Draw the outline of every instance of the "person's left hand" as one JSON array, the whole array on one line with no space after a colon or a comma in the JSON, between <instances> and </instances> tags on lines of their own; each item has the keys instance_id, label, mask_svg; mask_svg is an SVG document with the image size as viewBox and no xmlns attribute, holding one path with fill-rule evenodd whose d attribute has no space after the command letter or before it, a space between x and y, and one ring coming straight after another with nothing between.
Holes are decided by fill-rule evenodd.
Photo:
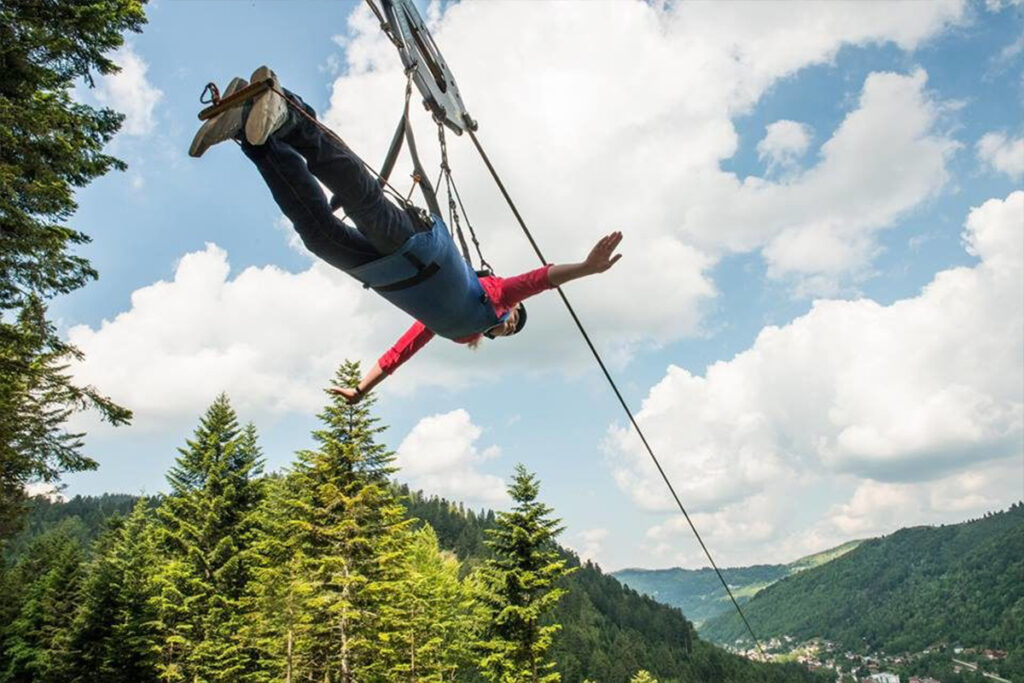
<instances>
[{"instance_id":1,"label":"person's left hand","mask_svg":"<svg viewBox=\"0 0 1024 683\"><path fill-rule=\"evenodd\" d=\"M622 254L614 254L615 250L620 243L623 236L621 231L616 231L600 239L590 252L584 262L588 270L592 273L600 273L609 269L621 258Z\"/></svg>"}]
</instances>

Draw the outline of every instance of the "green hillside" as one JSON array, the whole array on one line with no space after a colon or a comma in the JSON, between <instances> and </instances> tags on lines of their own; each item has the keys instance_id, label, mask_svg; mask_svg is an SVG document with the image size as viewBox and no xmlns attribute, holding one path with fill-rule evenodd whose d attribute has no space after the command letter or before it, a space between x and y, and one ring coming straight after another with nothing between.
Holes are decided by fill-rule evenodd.
<instances>
[{"instance_id":1,"label":"green hillside","mask_svg":"<svg viewBox=\"0 0 1024 683\"><path fill-rule=\"evenodd\" d=\"M677 568L658 570L634 569L630 568L611 573L614 577L626 585L665 604L680 608L698 627L711 618L732 610L732 605L713 569L707 568L692 570ZM852 541L835 548L799 559L789 564L765 565L723 569L722 573L738 602L743 603L768 586L785 577L800 571L818 566L844 554L857 546L861 541Z\"/></svg>"},{"instance_id":2,"label":"green hillside","mask_svg":"<svg viewBox=\"0 0 1024 683\"><path fill-rule=\"evenodd\" d=\"M864 541L854 550L833 561L778 581L748 602L744 610L761 639L786 634L800 640L826 638L854 652L918 652L937 645L1000 649L1011 653L999 669L1015 681L1024 673L1024 548L1024 505L1016 504L1007 510L961 524L903 529L885 537ZM733 643L745 636L740 621L728 613L706 623L700 634L719 643Z\"/></svg>"}]
</instances>

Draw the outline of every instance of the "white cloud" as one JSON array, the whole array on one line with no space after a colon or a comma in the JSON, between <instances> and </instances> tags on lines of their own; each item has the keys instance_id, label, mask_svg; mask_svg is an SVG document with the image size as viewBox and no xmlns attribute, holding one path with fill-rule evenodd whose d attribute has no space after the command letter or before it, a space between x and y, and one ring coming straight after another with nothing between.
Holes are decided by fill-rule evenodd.
<instances>
[{"instance_id":1,"label":"white cloud","mask_svg":"<svg viewBox=\"0 0 1024 683\"><path fill-rule=\"evenodd\" d=\"M1002 132L990 132L983 136L976 145L977 156L982 162L995 171L1003 173L1016 181L1024 176L1024 138L1009 138Z\"/></svg>"},{"instance_id":2,"label":"white cloud","mask_svg":"<svg viewBox=\"0 0 1024 683\"><path fill-rule=\"evenodd\" d=\"M927 520L960 521L983 512L993 511L1005 506L1008 499L1021 484L1020 469L1012 464L999 463L964 471L927 484L879 482L868 480L861 482L847 502L831 506L819 528L824 530L833 529L841 535L849 537L872 537L889 532L896 526L912 526Z\"/></svg>"},{"instance_id":3,"label":"white cloud","mask_svg":"<svg viewBox=\"0 0 1024 683\"><path fill-rule=\"evenodd\" d=\"M702 513L720 512L769 491L776 497L801 482L848 477L900 484L911 484L972 469L986 462L1024 455L1024 357L1024 312L1020 295L1024 284L1024 192L1015 192L1004 200L991 200L972 210L966 222L965 247L981 260L976 266L943 270L915 297L883 306L869 300L816 302L809 313L784 326L764 328L750 349L708 367L702 378L674 365L649 393L637 417L685 504ZM673 506L633 431L614 426L607 442L617 483L642 507L666 510Z\"/></svg>"},{"instance_id":4,"label":"white cloud","mask_svg":"<svg viewBox=\"0 0 1024 683\"><path fill-rule=\"evenodd\" d=\"M241 413L313 412L323 404L322 392L341 360L375 358L385 345L384 334L372 332L391 312L376 309L357 283L329 267L316 265L297 275L272 267L248 268L231 279L226 252L209 243L204 251L187 254L178 262L172 281L160 281L131 293L131 308L95 329L79 324L68 331L69 340L86 354L86 359L74 367L77 379L97 386L137 412L136 426L145 429L173 417L195 416L221 391L227 391Z\"/></svg>"},{"instance_id":5,"label":"white cloud","mask_svg":"<svg viewBox=\"0 0 1024 683\"><path fill-rule=\"evenodd\" d=\"M992 12L999 12L1008 7L1019 6L1024 4L1024 0L985 0L985 5L988 10Z\"/></svg>"},{"instance_id":6,"label":"white cloud","mask_svg":"<svg viewBox=\"0 0 1024 683\"><path fill-rule=\"evenodd\" d=\"M307 257L312 261L316 261L316 257L306 248L299 233L295 230L290 220L282 214L274 222L274 228L282 233L290 249Z\"/></svg>"},{"instance_id":7,"label":"white cloud","mask_svg":"<svg viewBox=\"0 0 1024 683\"><path fill-rule=\"evenodd\" d=\"M37 483L28 483L24 488L26 495L30 497L41 496L46 498L52 502L64 502L65 498L57 487L53 484L39 482Z\"/></svg>"},{"instance_id":8,"label":"white cloud","mask_svg":"<svg viewBox=\"0 0 1024 683\"><path fill-rule=\"evenodd\" d=\"M609 534L608 530L604 528L590 528L572 535L567 541L567 545L573 549L582 561L596 561L601 553L603 545Z\"/></svg>"},{"instance_id":9,"label":"white cloud","mask_svg":"<svg viewBox=\"0 0 1024 683\"><path fill-rule=\"evenodd\" d=\"M719 566L741 566L768 562L783 563L839 545L850 540L877 537L905 527L927 524L955 523L1006 507L1019 499L1024 479L1020 461L1006 459L982 464L929 482L883 482L845 477L818 476L774 481L769 490L712 512L690 514ZM663 566L707 567L709 563L683 517L676 513L648 530L642 547Z\"/></svg>"},{"instance_id":10,"label":"white cloud","mask_svg":"<svg viewBox=\"0 0 1024 683\"><path fill-rule=\"evenodd\" d=\"M398 447L396 463L400 468L399 477L410 484L412 488L456 500L487 505L503 505L509 501L505 485L501 478L478 471L479 465L485 461L500 456L500 450L495 446L480 449L475 445L483 433L482 429L473 423L469 414L465 410L459 409L451 412L427 417L420 420Z\"/></svg>"},{"instance_id":11,"label":"white cloud","mask_svg":"<svg viewBox=\"0 0 1024 683\"><path fill-rule=\"evenodd\" d=\"M137 136L146 135L152 132L156 126L156 108L163 96L163 92L151 84L147 78L148 64L136 53L130 44L126 44L112 55L112 59L121 69L118 73L100 78L93 95L99 103L126 115L120 132L128 135Z\"/></svg>"},{"instance_id":12,"label":"white cloud","mask_svg":"<svg viewBox=\"0 0 1024 683\"><path fill-rule=\"evenodd\" d=\"M859 105L825 146L819 164L782 184L751 177L742 181L719 166L738 151L732 118L747 113L773 84L805 67L830 61L843 45L892 42L911 50L963 16L962 2L937 2L922 6L819 3L794 17L764 3L556 3L489 2L448 4L433 31L455 73L469 110L481 122L479 136L549 260L579 260L601 232L620 227L626 234L623 262L594 282L572 283L568 293L595 334L623 358L640 346L666 343L698 331L702 308L716 293L707 273L723 252L765 249L773 274L835 279L863 268L875 252L874 235L933 194L946 181L945 162L954 144L933 130L941 108L925 90L925 74L875 74L866 81ZM391 125L382 125L381 115L399 110L404 80L396 53L369 12L361 9L351 16L344 75L335 81L331 106L323 118L368 160L381 159L390 139ZM452 136L448 154L489 259L504 273L529 268L536 260L470 144ZM566 361L564 315L557 314L557 324L532 316L532 335L516 342L517 349ZM435 132L427 117L417 112L416 128L427 167L436 165ZM516 39L494 41L499 33ZM392 177L407 177L400 167Z\"/></svg>"},{"instance_id":13,"label":"white cloud","mask_svg":"<svg viewBox=\"0 0 1024 683\"><path fill-rule=\"evenodd\" d=\"M770 170L777 168L791 168L807 150L813 133L810 127L805 124L789 120L780 120L767 125L765 137L757 144L758 157L767 164Z\"/></svg>"},{"instance_id":14,"label":"white cloud","mask_svg":"<svg viewBox=\"0 0 1024 683\"><path fill-rule=\"evenodd\" d=\"M928 96L924 71L911 74L873 73L866 79L857 109L850 113L822 149L818 165L783 183L768 183L752 177L737 186L734 201L722 201L703 220L719 226L735 239L765 241L763 253L771 276L823 276L835 278L867 266L876 250L875 235L940 190L948 176L945 165L957 144L933 131L942 108Z\"/></svg>"}]
</instances>

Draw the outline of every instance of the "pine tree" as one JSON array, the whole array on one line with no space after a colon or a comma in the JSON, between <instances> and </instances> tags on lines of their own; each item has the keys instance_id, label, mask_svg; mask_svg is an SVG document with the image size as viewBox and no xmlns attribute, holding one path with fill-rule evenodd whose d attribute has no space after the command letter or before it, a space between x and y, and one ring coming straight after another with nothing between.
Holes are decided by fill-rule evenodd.
<instances>
[{"instance_id":1,"label":"pine tree","mask_svg":"<svg viewBox=\"0 0 1024 683\"><path fill-rule=\"evenodd\" d=\"M80 352L60 339L46 316L46 302L54 296L75 290L98 276L87 260L70 252L90 238L65 224L76 210L73 191L123 163L101 151L121 126L123 116L108 109L98 110L74 101L70 93L80 81L92 86L94 73L113 74L118 68L105 54L121 45L126 31L139 31L146 19L140 0L93 0L87 3L69 3L58 0L4 0L0 5L0 269L0 541L19 529L26 481L56 481L62 472L96 468L95 462L81 454L81 435L65 433L63 425L71 411L91 406L113 424L124 424L132 415L90 387L75 386L65 368Z\"/></svg>"},{"instance_id":2,"label":"pine tree","mask_svg":"<svg viewBox=\"0 0 1024 683\"><path fill-rule=\"evenodd\" d=\"M0 681L37 681L41 683L66 681L65 668L68 661L68 615L73 613L82 576L83 551L73 532L68 529L69 523L65 523L37 538L13 573L23 592L17 612L12 623L5 625L3 636Z\"/></svg>"},{"instance_id":3,"label":"pine tree","mask_svg":"<svg viewBox=\"0 0 1024 683\"><path fill-rule=\"evenodd\" d=\"M410 524L389 483L393 456L375 437L385 429L370 412L374 402L372 395L351 406L340 396L331 394L331 400L319 417L324 426L313 434L319 448L299 453L294 468L283 484L281 504L291 522L284 528L270 529L270 533L288 533L290 538L260 544L270 550L261 566L268 567L275 557L280 569L262 573L260 582L277 581L277 586L262 585L261 592L295 606L296 613L285 618L267 615L264 620L287 624L291 630L276 637L278 657L286 646L291 661L283 678L324 681L379 680L387 664L376 655L380 642L398 629L391 603L401 583L404 553ZM358 363L347 362L335 373L334 386L354 386L360 376Z\"/></svg>"},{"instance_id":4,"label":"pine tree","mask_svg":"<svg viewBox=\"0 0 1024 683\"><path fill-rule=\"evenodd\" d=\"M157 563L150 525L148 500L140 497L128 518L105 534L94 546L95 557L88 569L71 629L70 646L73 667L69 667L68 679L72 681L104 682L133 681L140 683L157 680L155 653L158 647L153 622L153 573Z\"/></svg>"},{"instance_id":5,"label":"pine tree","mask_svg":"<svg viewBox=\"0 0 1024 683\"><path fill-rule=\"evenodd\" d=\"M475 634L484 620L482 605L476 602L471 586L459 580L460 563L453 554L439 550L437 535L429 524L414 532L406 557L405 575L401 589L394 597L393 608L402 627L397 633L389 633L381 640L380 655L393 662L387 673L388 680L433 681L451 681L471 667L473 660L472 646Z\"/></svg>"},{"instance_id":6,"label":"pine tree","mask_svg":"<svg viewBox=\"0 0 1024 683\"><path fill-rule=\"evenodd\" d=\"M303 550L307 538L303 532L306 527L301 521L306 512L305 506L295 509L294 504L303 499L302 493L294 488L296 478L272 475L266 479L266 499L259 509L256 525L257 531L253 547L254 558L253 579L244 601L245 624L241 631L244 642L258 653L260 665L255 680L291 682L297 678L300 663L310 661L312 657L308 650L313 640L309 635L313 618L313 612L305 607L314 596L315 586L309 578L309 561Z\"/></svg>"},{"instance_id":7,"label":"pine tree","mask_svg":"<svg viewBox=\"0 0 1024 683\"><path fill-rule=\"evenodd\" d=\"M561 627L557 624L541 625L541 618L565 595L565 590L555 586L556 581L570 572L557 550L554 539L562 530L559 520L550 516L553 509L537 500L540 484L522 465L518 465L509 492L514 502L512 512L498 512L496 528L490 529L487 543L495 557L487 561L483 570L484 595L489 611L489 622L480 647L484 655L480 662L481 673L494 683L547 682L561 680L547 656L554 635Z\"/></svg>"},{"instance_id":8,"label":"pine tree","mask_svg":"<svg viewBox=\"0 0 1024 683\"><path fill-rule=\"evenodd\" d=\"M198 679L230 681L243 680L255 670L254 656L241 643L237 632L241 618L241 602L252 576L255 511L262 498L261 470L262 458L252 426L240 431L236 414L223 394L209 408L168 475L172 493L157 510L157 537L165 558L154 579L155 595L153 600L161 642L158 664L161 680L169 681Z\"/></svg>"}]
</instances>

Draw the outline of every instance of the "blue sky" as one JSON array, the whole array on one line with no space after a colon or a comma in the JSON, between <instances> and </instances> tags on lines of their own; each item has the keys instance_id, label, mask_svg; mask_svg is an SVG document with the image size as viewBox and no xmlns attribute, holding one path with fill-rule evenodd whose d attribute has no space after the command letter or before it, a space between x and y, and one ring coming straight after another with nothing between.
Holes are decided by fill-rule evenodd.
<instances>
[{"instance_id":1,"label":"blue sky","mask_svg":"<svg viewBox=\"0 0 1024 683\"><path fill-rule=\"evenodd\" d=\"M622 262L607 273L566 288L721 565L777 562L907 525L961 520L1021 499L1024 420L1023 248L1022 9L1020 3L628 3L462 2L424 8L489 152L550 260L579 260L601 233L623 229ZM100 280L52 305L63 332L88 355L75 374L137 411L133 427L112 430L80 415L98 471L67 476L67 495L164 490L164 473L215 394L226 390L244 420L256 422L270 468L284 467L306 445L332 371L345 357L371 364L410 322L303 251L251 165L229 142L197 160L187 157L202 87L268 64L366 159L381 159L399 113L404 83L397 56L366 9L355 2L158 2L149 5L149 25L117 56L123 73L78 96L128 113L127 124L110 148L130 166L81 190L74 224L95 239L82 251L100 271ZM502 506L501 483L519 461L541 476L543 496L567 522L563 541L608 568L705 564L699 550L664 500L663 486L556 296L534 301L527 333L471 351L436 340L380 388L377 410L410 484L478 506ZM457 180L488 257L503 275L538 265L466 139L449 142ZM438 163L431 122L417 109L417 131L428 167Z\"/></svg>"}]
</instances>

